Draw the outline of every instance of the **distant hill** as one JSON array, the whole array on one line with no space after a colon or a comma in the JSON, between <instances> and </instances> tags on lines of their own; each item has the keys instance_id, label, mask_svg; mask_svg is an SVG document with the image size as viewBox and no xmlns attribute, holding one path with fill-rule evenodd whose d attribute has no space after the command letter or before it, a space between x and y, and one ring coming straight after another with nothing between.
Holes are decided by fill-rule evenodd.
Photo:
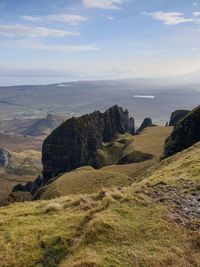
<instances>
[{"instance_id":1,"label":"distant hill","mask_svg":"<svg viewBox=\"0 0 200 267\"><path fill-rule=\"evenodd\" d=\"M34 136L36 137L41 136L45 136L49 135L52 131L53 130L57 127L63 122L65 121L66 117L57 115L49 114L48 114L46 118L39 119L37 120L26 129L20 133L23 135Z\"/></svg>"},{"instance_id":2,"label":"distant hill","mask_svg":"<svg viewBox=\"0 0 200 267\"><path fill-rule=\"evenodd\" d=\"M38 121L38 119L6 119L8 120L4 120L0 121L0 132L14 134L20 134L24 131L28 129L31 125Z\"/></svg>"},{"instance_id":3,"label":"distant hill","mask_svg":"<svg viewBox=\"0 0 200 267\"><path fill-rule=\"evenodd\" d=\"M23 119L14 119L4 120L0 122L0 132L10 134L17 134L30 136L37 137L44 137L48 135L57 127L63 122L66 120L66 117L64 116L53 114L47 114L46 118Z\"/></svg>"},{"instance_id":4,"label":"distant hill","mask_svg":"<svg viewBox=\"0 0 200 267\"><path fill-rule=\"evenodd\" d=\"M0 148L4 148L15 152L21 152L25 150L32 150L41 151L42 146L43 138L37 138L29 136L24 136L17 134L13 134L1 133L0 131Z\"/></svg>"}]
</instances>

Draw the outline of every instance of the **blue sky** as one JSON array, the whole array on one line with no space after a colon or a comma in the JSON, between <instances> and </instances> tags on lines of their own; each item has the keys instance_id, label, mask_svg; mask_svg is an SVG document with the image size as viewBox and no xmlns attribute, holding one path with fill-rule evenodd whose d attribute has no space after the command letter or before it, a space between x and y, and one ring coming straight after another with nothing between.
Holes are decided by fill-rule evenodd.
<instances>
[{"instance_id":1,"label":"blue sky","mask_svg":"<svg viewBox=\"0 0 200 267\"><path fill-rule=\"evenodd\" d=\"M105 79L139 77L158 77L188 73L200 69L200 1L193 0L86 0L14 0L0 0L0 76L45 76L48 83L48 76L65 76L69 79Z\"/></svg>"}]
</instances>

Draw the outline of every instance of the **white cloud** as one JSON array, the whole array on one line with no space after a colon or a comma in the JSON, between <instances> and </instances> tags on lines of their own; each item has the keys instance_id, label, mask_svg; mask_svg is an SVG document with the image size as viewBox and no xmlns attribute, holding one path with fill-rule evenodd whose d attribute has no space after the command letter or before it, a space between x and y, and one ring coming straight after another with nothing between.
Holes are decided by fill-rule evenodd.
<instances>
[{"instance_id":1,"label":"white cloud","mask_svg":"<svg viewBox=\"0 0 200 267\"><path fill-rule=\"evenodd\" d=\"M112 21L113 19L114 21L114 17L110 16L107 16L107 19Z\"/></svg>"},{"instance_id":2,"label":"white cloud","mask_svg":"<svg viewBox=\"0 0 200 267\"><path fill-rule=\"evenodd\" d=\"M92 44L80 45L53 45L45 44L27 39L16 40L1 42L0 46L1 45L5 46L13 46L16 48L26 48L30 49L46 51L48 52L65 53L83 52L90 51L94 51L98 50L98 46L97 48L96 45Z\"/></svg>"},{"instance_id":3,"label":"white cloud","mask_svg":"<svg viewBox=\"0 0 200 267\"><path fill-rule=\"evenodd\" d=\"M58 22L62 22L67 23L73 26L75 26L82 22L89 20L86 17L78 15L62 14L53 14L55 15L39 16L30 16L24 15L20 17L23 19L29 21L36 22L41 21Z\"/></svg>"},{"instance_id":4,"label":"white cloud","mask_svg":"<svg viewBox=\"0 0 200 267\"><path fill-rule=\"evenodd\" d=\"M41 27L32 27L24 25L18 24L9 25L5 24L0 24L0 35L6 36L10 36L37 37L41 37L54 36L58 37L73 36L78 36L81 34L77 32L68 31L65 31L56 29Z\"/></svg>"},{"instance_id":5,"label":"white cloud","mask_svg":"<svg viewBox=\"0 0 200 267\"><path fill-rule=\"evenodd\" d=\"M197 17L200 16L200 12L193 12L193 16Z\"/></svg>"},{"instance_id":6,"label":"white cloud","mask_svg":"<svg viewBox=\"0 0 200 267\"><path fill-rule=\"evenodd\" d=\"M128 0L83 0L83 3L86 8L93 8L110 9L118 9L122 8L119 6L121 5L127 1Z\"/></svg>"},{"instance_id":7,"label":"white cloud","mask_svg":"<svg viewBox=\"0 0 200 267\"><path fill-rule=\"evenodd\" d=\"M94 51L99 49L94 45L93 44L83 45L47 45L39 43L33 43L28 45L28 48L39 50L41 50L49 52L66 53L83 52L90 51Z\"/></svg>"},{"instance_id":8,"label":"white cloud","mask_svg":"<svg viewBox=\"0 0 200 267\"><path fill-rule=\"evenodd\" d=\"M166 25L174 25L182 23L193 22L193 19L191 18L185 18L183 13L179 12L151 12L153 13L146 12L141 13L148 16L150 16L156 20L161 21Z\"/></svg>"}]
</instances>

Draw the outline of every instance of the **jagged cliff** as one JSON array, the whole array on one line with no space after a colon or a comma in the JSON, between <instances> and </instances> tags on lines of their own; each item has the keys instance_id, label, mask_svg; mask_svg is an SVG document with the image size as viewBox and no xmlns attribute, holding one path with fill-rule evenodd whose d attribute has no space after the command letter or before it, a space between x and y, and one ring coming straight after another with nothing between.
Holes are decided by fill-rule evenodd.
<instances>
[{"instance_id":1,"label":"jagged cliff","mask_svg":"<svg viewBox=\"0 0 200 267\"><path fill-rule=\"evenodd\" d=\"M144 130L144 129L153 125L152 120L151 118L145 118L142 123L140 127L138 128L137 133L139 133Z\"/></svg>"},{"instance_id":2,"label":"jagged cliff","mask_svg":"<svg viewBox=\"0 0 200 267\"><path fill-rule=\"evenodd\" d=\"M133 134L135 134L134 119L129 117L128 111L121 108L116 105L109 109L104 114L98 111L76 118L72 118L66 121L50 134L44 141L42 152L43 174L44 179L47 181L61 173L69 171L81 166L89 165L98 168L100 163L100 159L97 151L100 149L103 142L109 142L118 134L123 134L127 132Z\"/></svg>"},{"instance_id":3,"label":"jagged cliff","mask_svg":"<svg viewBox=\"0 0 200 267\"><path fill-rule=\"evenodd\" d=\"M189 110L177 110L173 112L172 112L169 123L169 126L174 126L182 119L191 111Z\"/></svg>"},{"instance_id":4,"label":"jagged cliff","mask_svg":"<svg viewBox=\"0 0 200 267\"><path fill-rule=\"evenodd\" d=\"M199 106L189 113L181 120L178 123L175 127L172 133L167 139L165 143L164 152L163 158L168 157L187 148L191 146L200 140L200 106Z\"/></svg>"}]
</instances>

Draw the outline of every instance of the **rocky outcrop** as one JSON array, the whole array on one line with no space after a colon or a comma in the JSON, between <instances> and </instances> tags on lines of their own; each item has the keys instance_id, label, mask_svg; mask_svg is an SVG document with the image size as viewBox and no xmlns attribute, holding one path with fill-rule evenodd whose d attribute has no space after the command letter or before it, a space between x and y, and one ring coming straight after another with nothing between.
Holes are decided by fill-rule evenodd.
<instances>
[{"instance_id":1,"label":"rocky outcrop","mask_svg":"<svg viewBox=\"0 0 200 267\"><path fill-rule=\"evenodd\" d=\"M101 147L102 143L111 141L115 136L117 134L123 134L127 132L134 134L135 130L133 118L129 118L128 111L116 106L115 106L102 113L98 111L78 118L72 118L66 121L50 134L45 140L43 144L42 154L43 172L43 176L46 182L47 181L58 175L82 166L89 165L95 168L99 168L100 160L98 151Z\"/></svg>"},{"instance_id":2,"label":"rocky outcrop","mask_svg":"<svg viewBox=\"0 0 200 267\"><path fill-rule=\"evenodd\" d=\"M189 110L177 110L173 112L172 112L169 123L169 126L174 126L182 119L191 111Z\"/></svg>"},{"instance_id":3,"label":"rocky outcrop","mask_svg":"<svg viewBox=\"0 0 200 267\"><path fill-rule=\"evenodd\" d=\"M141 125L137 131L137 133L139 133L144 130L144 129L153 125L152 120L151 118L145 118Z\"/></svg>"},{"instance_id":4,"label":"rocky outcrop","mask_svg":"<svg viewBox=\"0 0 200 267\"><path fill-rule=\"evenodd\" d=\"M5 150L4 148L0 148L0 167L7 167L9 164L12 158L12 157L9 151Z\"/></svg>"},{"instance_id":5,"label":"rocky outcrop","mask_svg":"<svg viewBox=\"0 0 200 267\"><path fill-rule=\"evenodd\" d=\"M134 120L133 118L129 118L129 114L127 110L123 111L123 109L119 107L117 105L107 110L103 115L103 122L104 126L103 137L103 141L105 142L111 142L117 133L123 134L126 132L128 132L134 134L135 132Z\"/></svg>"},{"instance_id":6,"label":"rocky outcrop","mask_svg":"<svg viewBox=\"0 0 200 267\"><path fill-rule=\"evenodd\" d=\"M44 181L42 177L40 176L38 176L36 180L33 182L28 182L25 184L19 184L15 185L12 191L13 192L20 192L18 191L26 192L30 192L33 196L39 188L44 185Z\"/></svg>"},{"instance_id":7,"label":"rocky outcrop","mask_svg":"<svg viewBox=\"0 0 200 267\"><path fill-rule=\"evenodd\" d=\"M181 120L179 122L175 127L172 133L167 139L165 143L163 158L165 158L177 153L191 146L195 143L199 141L200 141L200 106L199 106L189 113Z\"/></svg>"}]
</instances>

